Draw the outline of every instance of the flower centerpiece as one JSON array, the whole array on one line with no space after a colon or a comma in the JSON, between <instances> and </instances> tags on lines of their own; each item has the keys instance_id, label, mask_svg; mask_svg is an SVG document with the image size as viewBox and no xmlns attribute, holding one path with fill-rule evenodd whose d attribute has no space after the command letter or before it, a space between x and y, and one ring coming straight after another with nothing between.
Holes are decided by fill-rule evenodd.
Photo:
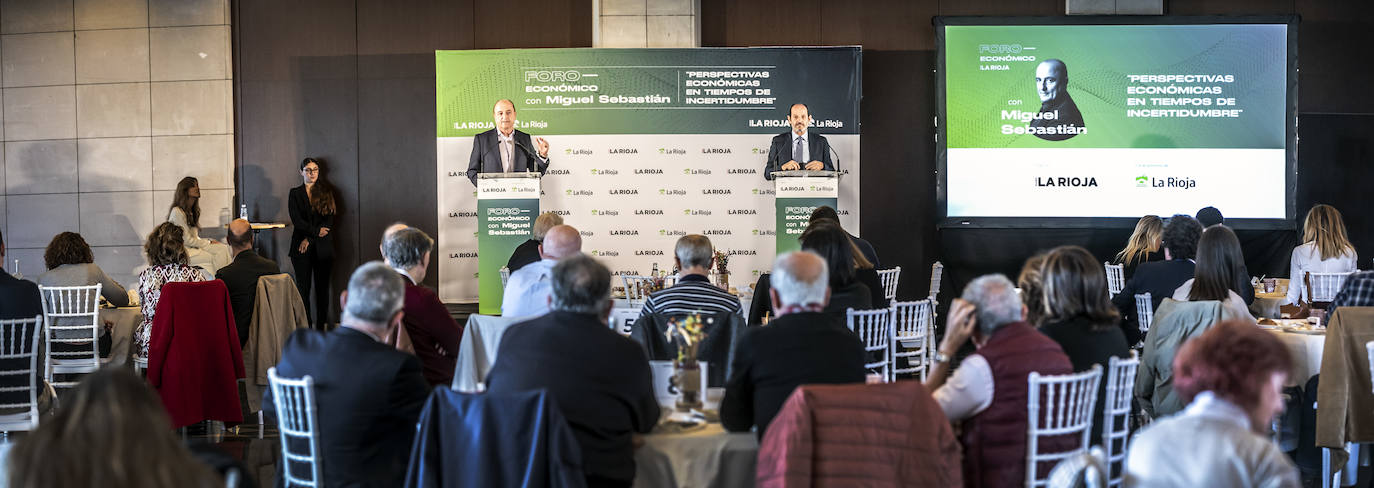
<instances>
[{"instance_id":1,"label":"flower centerpiece","mask_svg":"<svg viewBox=\"0 0 1374 488\"><path fill-rule=\"evenodd\" d=\"M701 396L702 390L700 366L697 360L698 350L705 337L705 330L701 316L695 314L669 321L665 334L668 341L676 346L677 356L674 362L674 374L678 388L681 393L676 405L679 410L685 411L702 406Z\"/></svg>"},{"instance_id":2,"label":"flower centerpiece","mask_svg":"<svg viewBox=\"0 0 1374 488\"><path fill-rule=\"evenodd\" d=\"M717 282L717 286L725 290L729 291L729 274L728 267L729 255L723 251L717 250L714 253Z\"/></svg>"}]
</instances>

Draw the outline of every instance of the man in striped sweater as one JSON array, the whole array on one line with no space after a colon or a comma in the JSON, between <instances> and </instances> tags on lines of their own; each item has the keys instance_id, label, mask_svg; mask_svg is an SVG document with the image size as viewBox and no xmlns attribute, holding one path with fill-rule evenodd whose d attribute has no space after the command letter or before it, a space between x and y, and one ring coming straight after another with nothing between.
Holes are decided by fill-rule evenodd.
<instances>
[{"instance_id":1,"label":"man in striped sweater","mask_svg":"<svg viewBox=\"0 0 1374 488\"><path fill-rule=\"evenodd\" d=\"M675 261L680 271L677 283L671 287L652 294L646 301L641 313L644 318L652 314L679 315L695 313L741 312L741 304L738 298L709 282L707 275L714 264L714 250L709 239L703 235L691 234L678 239L675 248Z\"/></svg>"}]
</instances>

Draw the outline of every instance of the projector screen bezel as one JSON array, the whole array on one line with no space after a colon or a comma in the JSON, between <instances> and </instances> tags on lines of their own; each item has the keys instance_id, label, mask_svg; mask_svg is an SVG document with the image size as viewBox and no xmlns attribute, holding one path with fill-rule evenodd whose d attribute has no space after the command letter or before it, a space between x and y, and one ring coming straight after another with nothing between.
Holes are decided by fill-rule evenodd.
<instances>
[{"instance_id":1,"label":"projector screen bezel","mask_svg":"<svg viewBox=\"0 0 1374 488\"><path fill-rule=\"evenodd\" d=\"M1269 219L1226 219L1227 225L1239 229L1294 229L1296 216L1295 203L1297 176L1296 156L1297 146L1297 106L1298 90L1297 28L1300 17L1289 15L1263 16L1076 16L1054 17L938 16L933 18L937 50L935 77L937 114L934 121L936 128L936 204L939 214L938 228L1128 228L1134 226L1139 217L951 217L948 213L946 121L947 116L945 26L1102 25L1236 25L1249 24L1286 25L1287 49L1285 128L1285 181L1284 185L1285 217Z\"/></svg>"}]
</instances>

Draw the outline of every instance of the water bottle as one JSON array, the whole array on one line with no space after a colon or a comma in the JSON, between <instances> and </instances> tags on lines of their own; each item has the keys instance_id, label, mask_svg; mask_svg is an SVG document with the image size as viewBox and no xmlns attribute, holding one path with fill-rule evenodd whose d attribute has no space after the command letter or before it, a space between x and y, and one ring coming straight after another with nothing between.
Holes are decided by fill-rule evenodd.
<instances>
[{"instance_id":1,"label":"water bottle","mask_svg":"<svg viewBox=\"0 0 1374 488\"><path fill-rule=\"evenodd\" d=\"M19 263L19 259L13 259L13 271L12 276L17 279L23 279L23 275L20 272Z\"/></svg>"},{"instance_id":2,"label":"water bottle","mask_svg":"<svg viewBox=\"0 0 1374 488\"><path fill-rule=\"evenodd\" d=\"M248 208L246 204L241 204L239 210L239 218L244 220L248 220Z\"/></svg>"},{"instance_id":3,"label":"water bottle","mask_svg":"<svg viewBox=\"0 0 1374 488\"><path fill-rule=\"evenodd\" d=\"M652 267L651 276L657 278L659 273L659 266L657 262L655 262Z\"/></svg>"}]
</instances>

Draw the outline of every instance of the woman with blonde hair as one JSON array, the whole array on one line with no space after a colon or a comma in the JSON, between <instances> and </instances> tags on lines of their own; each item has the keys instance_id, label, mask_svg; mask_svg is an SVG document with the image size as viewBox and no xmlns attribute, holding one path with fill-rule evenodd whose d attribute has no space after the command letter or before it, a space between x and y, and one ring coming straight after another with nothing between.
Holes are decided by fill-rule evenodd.
<instances>
[{"instance_id":1,"label":"woman with blonde hair","mask_svg":"<svg viewBox=\"0 0 1374 488\"><path fill-rule=\"evenodd\" d=\"M1291 258L1288 295L1288 303L1295 305L1306 302L1304 278L1308 272L1318 273L1350 272L1356 270L1357 254L1347 236L1347 232L1340 211L1329 205L1317 204L1308 212L1303 225L1303 243L1293 250Z\"/></svg>"},{"instance_id":2,"label":"woman with blonde hair","mask_svg":"<svg viewBox=\"0 0 1374 488\"><path fill-rule=\"evenodd\" d=\"M145 382L126 369L108 366L92 374L80 383L69 397L64 397L62 407L56 415L44 421L29 435L22 437L8 455L8 486L45 488L101 486L110 488L141 487L155 488L224 486L224 482L205 464L195 458L177 439L162 403Z\"/></svg>"},{"instance_id":3,"label":"woman with blonde hair","mask_svg":"<svg viewBox=\"0 0 1374 488\"><path fill-rule=\"evenodd\" d=\"M1043 294L1043 266L1047 255L1043 253L1028 258L1024 264L1017 279L1017 284L1023 304L1026 308L1026 321L1034 327L1038 327L1042 325L1047 312L1045 306Z\"/></svg>"},{"instance_id":4,"label":"woman with blonde hair","mask_svg":"<svg viewBox=\"0 0 1374 488\"><path fill-rule=\"evenodd\" d=\"M1124 273L1128 279L1133 274L1137 265L1144 262L1163 260L1162 250L1163 220L1157 215L1146 215L1139 219L1126 247L1116 255L1115 260L1118 264L1124 265Z\"/></svg>"}]
</instances>

